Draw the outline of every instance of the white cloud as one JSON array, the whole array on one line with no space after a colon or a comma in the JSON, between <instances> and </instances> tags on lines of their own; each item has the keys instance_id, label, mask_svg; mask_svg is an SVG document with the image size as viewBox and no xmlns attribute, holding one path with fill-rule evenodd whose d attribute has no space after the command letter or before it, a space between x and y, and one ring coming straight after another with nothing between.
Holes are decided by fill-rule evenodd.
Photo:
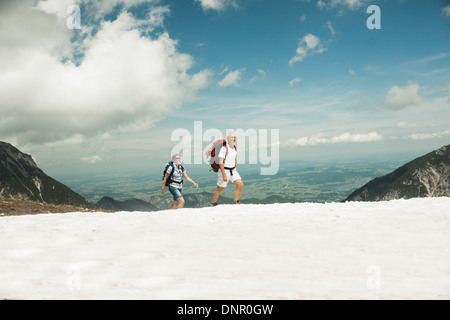
<instances>
[{"instance_id":1,"label":"white cloud","mask_svg":"<svg viewBox=\"0 0 450 320\"><path fill-rule=\"evenodd\" d=\"M450 5L447 6L443 8L442 9L442 14L446 17L450 17Z\"/></svg>"},{"instance_id":2,"label":"white cloud","mask_svg":"<svg viewBox=\"0 0 450 320\"><path fill-rule=\"evenodd\" d=\"M320 38L311 34L307 34L303 39L308 48L312 49L316 48L319 44L320 42Z\"/></svg>"},{"instance_id":3,"label":"white cloud","mask_svg":"<svg viewBox=\"0 0 450 320\"><path fill-rule=\"evenodd\" d=\"M2 116L0 123L0 136L7 138L15 138L21 143L43 143L63 141L72 137L95 137L111 131L137 131L146 130L175 110L179 109L184 102L192 100L198 90L208 85L211 73L208 69L189 75L189 70L195 61L192 57L177 51L177 43L165 31L154 37L143 37L138 29L142 23L125 10L114 21L103 21L98 27L98 32L83 41L84 56L78 65L71 60L64 60L68 52L73 52L75 45L69 41L73 33L62 24L55 15L11 2L0 11L0 21L8 20L8 32L0 27L0 88L0 109ZM149 12L154 24L161 24L167 11L165 7L152 7ZM136 0L126 2L130 4L141 2ZM95 2L99 6L107 1Z\"/></svg>"},{"instance_id":4,"label":"white cloud","mask_svg":"<svg viewBox=\"0 0 450 320\"><path fill-rule=\"evenodd\" d=\"M319 0L317 4L317 6L321 9L333 9L338 8L341 12L345 9L355 10L359 9L370 2L370 0L331 0L327 2L323 0Z\"/></svg>"},{"instance_id":5,"label":"white cloud","mask_svg":"<svg viewBox=\"0 0 450 320\"><path fill-rule=\"evenodd\" d=\"M96 155L95 156L85 157L81 158L80 161L86 163L90 164L94 164L99 162L103 162L103 160L100 156Z\"/></svg>"},{"instance_id":6,"label":"white cloud","mask_svg":"<svg viewBox=\"0 0 450 320\"><path fill-rule=\"evenodd\" d=\"M402 129L408 128L427 127L432 127L436 125L436 122L432 121L423 122L417 123L409 123L402 121L397 124L398 129L399 128L403 128Z\"/></svg>"},{"instance_id":7,"label":"white cloud","mask_svg":"<svg viewBox=\"0 0 450 320\"><path fill-rule=\"evenodd\" d=\"M164 20L166 17L170 12L170 10L168 6L160 6L151 10L148 14L148 18L146 22L149 26L150 30L152 30L156 27L163 27L164 25Z\"/></svg>"},{"instance_id":8,"label":"white cloud","mask_svg":"<svg viewBox=\"0 0 450 320\"><path fill-rule=\"evenodd\" d=\"M441 138L445 136L450 135L450 130L446 130L444 131L432 133L422 133L412 134L406 138L408 138L414 140L424 140L428 139Z\"/></svg>"},{"instance_id":9,"label":"white cloud","mask_svg":"<svg viewBox=\"0 0 450 320\"><path fill-rule=\"evenodd\" d=\"M293 79L289 82L289 84L291 87L302 81L302 79L298 77L297 77Z\"/></svg>"},{"instance_id":10,"label":"white cloud","mask_svg":"<svg viewBox=\"0 0 450 320\"><path fill-rule=\"evenodd\" d=\"M85 137L80 134L74 134L71 136L58 141L46 142L44 144L45 146L50 148L59 147L63 147L79 145L83 143L87 143Z\"/></svg>"},{"instance_id":11,"label":"white cloud","mask_svg":"<svg viewBox=\"0 0 450 320\"><path fill-rule=\"evenodd\" d=\"M312 34L307 34L299 40L299 44L297 49L296 54L289 62L291 66L297 62L301 62L305 57L325 52L327 49L322 44L320 38Z\"/></svg>"},{"instance_id":12,"label":"white cloud","mask_svg":"<svg viewBox=\"0 0 450 320\"><path fill-rule=\"evenodd\" d=\"M228 73L222 80L218 82L218 85L222 87L235 86L239 86L239 81L241 80L242 76L242 71L240 70L236 70Z\"/></svg>"},{"instance_id":13,"label":"white cloud","mask_svg":"<svg viewBox=\"0 0 450 320\"><path fill-rule=\"evenodd\" d=\"M335 36L336 32L331 22L332 21L328 21L325 26L330 32L333 36L334 34Z\"/></svg>"},{"instance_id":14,"label":"white cloud","mask_svg":"<svg viewBox=\"0 0 450 320\"><path fill-rule=\"evenodd\" d=\"M351 75L355 76L356 74L356 73L353 69L349 69L348 71L350 75Z\"/></svg>"},{"instance_id":15,"label":"white cloud","mask_svg":"<svg viewBox=\"0 0 450 320\"><path fill-rule=\"evenodd\" d=\"M349 8L349 9L353 9L355 10L362 7L363 6L369 2L369 0L332 0L331 2L333 7L338 6L345 6Z\"/></svg>"},{"instance_id":16,"label":"white cloud","mask_svg":"<svg viewBox=\"0 0 450 320\"><path fill-rule=\"evenodd\" d=\"M383 69L381 67L375 66L367 66L363 69L367 72L371 73L375 75L382 76L387 74L387 72Z\"/></svg>"},{"instance_id":17,"label":"white cloud","mask_svg":"<svg viewBox=\"0 0 450 320\"><path fill-rule=\"evenodd\" d=\"M199 2L204 10L212 10L221 11L229 7L236 7L237 5L235 0L196 0L194 1Z\"/></svg>"},{"instance_id":18,"label":"white cloud","mask_svg":"<svg viewBox=\"0 0 450 320\"><path fill-rule=\"evenodd\" d=\"M411 128L418 127L421 125L417 123L408 123L401 121L403 122L399 122L397 125L398 128Z\"/></svg>"},{"instance_id":19,"label":"white cloud","mask_svg":"<svg viewBox=\"0 0 450 320\"><path fill-rule=\"evenodd\" d=\"M218 74L221 75L222 75L228 72L229 68L228 67L224 67L223 70Z\"/></svg>"},{"instance_id":20,"label":"white cloud","mask_svg":"<svg viewBox=\"0 0 450 320\"><path fill-rule=\"evenodd\" d=\"M54 17L32 7L32 1L20 1L7 0L0 2L0 53L6 54L8 50L11 57L15 56L15 50L23 50L29 47L35 47L42 50L46 50L53 54L60 54L67 49L71 36L66 27L61 24L55 24L55 19ZM6 64L6 60L0 58L0 67ZM9 56L4 56L1 58L9 58Z\"/></svg>"},{"instance_id":21,"label":"white cloud","mask_svg":"<svg viewBox=\"0 0 450 320\"><path fill-rule=\"evenodd\" d=\"M42 0L37 2L36 7L42 11L49 14L54 14L61 20L65 20L68 16L67 10L69 6L74 5L80 5L82 1L80 0Z\"/></svg>"},{"instance_id":22,"label":"white cloud","mask_svg":"<svg viewBox=\"0 0 450 320\"><path fill-rule=\"evenodd\" d=\"M419 93L420 85L412 81L408 81L406 86L402 87L396 86L392 87L388 92L386 97L384 101L384 105L389 108L396 109L401 109L409 105L415 105L419 104L425 100Z\"/></svg>"},{"instance_id":23,"label":"white cloud","mask_svg":"<svg viewBox=\"0 0 450 320\"><path fill-rule=\"evenodd\" d=\"M322 0L318 0L317 5L320 9L324 9L322 8L326 7L326 3Z\"/></svg>"},{"instance_id":24,"label":"white cloud","mask_svg":"<svg viewBox=\"0 0 450 320\"><path fill-rule=\"evenodd\" d=\"M67 8L72 5L79 5L83 4L86 5L90 12L83 12L83 14L87 14L94 13L98 17L102 17L107 14L112 12L119 4L126 10L135 6L143 4L154 4L156 5L161 1L157 0L39 0L36 5L37 8L45 12L52 14L56 14L59 18L64 19L67 17Z\"/></svg>"},{"instance_id":25,"label":"white cloud","mask_svg":"<svg viewBox=\"0 0 450 320\"><path fill-rule=\"evenodd\" d=\"M439 53L423 57L418 59L407 61L402 63L402 65L409 67L417 67L421 65L424 65L428 63L441 60L446 58L450 56L450 53L446 52L441 52Z\"/></svg>"},{"instance_id":26,"label":"white cloud","mask_svg":"<svg viewBox=\"0 0 450 320\"><path fill-rule=\"evenodd\" d=\"M261 69L257 69L258 75L255 76L248 82L252 83L256 81L261 81L266 79L267 77L267 72Z\"/></svg>"},{"instance_id":27,"label":"white cloud","mask_svg":"<svg viewBox=\"0 0 450 320\"><path fill-rule=\"evenodd\" d=\"M357 142L355 143L362 142L368 142L379 141L383 139L381 135L376 132L365 134L355 134L345 133L341 135L332 137L326 137L320 134L313 136L307 137L303 137L296 139L291 139L287 141L288 145L293 146L313 146L321 144L331 144L344 143Z\"/></svg>"}]
</instances>

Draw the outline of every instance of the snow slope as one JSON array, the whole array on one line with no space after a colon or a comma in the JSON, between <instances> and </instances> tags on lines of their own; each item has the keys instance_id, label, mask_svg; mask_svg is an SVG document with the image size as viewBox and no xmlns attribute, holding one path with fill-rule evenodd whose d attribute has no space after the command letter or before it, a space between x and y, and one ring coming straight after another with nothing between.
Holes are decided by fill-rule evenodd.
<instances>
[{"instance_id":1,"label":"snow slope","mask_svg":"<svg viewBox=\"0 0 450 320\"><path fill-rule=\"evenodd\" d=\"M209 208L147 213L79 213L10 217L0 217L0 298L19 299L450 299L450 198L428 198L372 203L297 204L222 206Z\"/></svg>"}]
</instances>

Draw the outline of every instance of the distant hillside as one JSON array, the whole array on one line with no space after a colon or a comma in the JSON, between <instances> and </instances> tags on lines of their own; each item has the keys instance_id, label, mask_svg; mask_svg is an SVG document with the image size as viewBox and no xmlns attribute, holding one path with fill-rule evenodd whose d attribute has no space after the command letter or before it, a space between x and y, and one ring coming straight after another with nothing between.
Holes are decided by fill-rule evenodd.
<instances>
[{"instance_id":1,"label":"distant hillside","mask_svg":"<svg viewBox=\"0 0 450 320\"><path fill-rule=\"evenodd\" d=\"M213 193L205 192L201 192L197 193L188 194L184 195L185 203L185 208L194 208L209 207L212 201L213 197ZM296 201L284 198L280 196L270 196L263 199L251 198L240 201L245 204L268 204L281 203L296 202ZM169 195L170 196L164 195L166 196L151 196L148 201L161 209L166 209L170 208L173 202L173 198ZM220 195L218 202L219 205L224 204L232 204L234 199Z\"/></svg>"},{"instance_id":2,"label":"distant hillside","mask_svg":"<svg viewBox=\"0 0 450 320\"><path fill-rule=\"evenodd\" d=\"M213 194L206 192L199 192L201 193L185 194L183 195L185 202L185 208L198 208L210 206L213 198ZM167 190L165 195L151 196L148 201L156 206L162 210L168 209L172 206L173 202L173 198ZM232 203L233 199L224 196L220 196L218 204Z\"/></svg>"},{"instance_id":3,"label":"distant hillside","mask_svg":"<svg viewBox=\"0 0 450 320\"><path fill-rule=\"evenodd\" d=\"M164 195L152 196L146 201L135 199L123 201L117 201L109 197L104 197L95 204L97 208L116 211L146 211L167 210L173 205L173 199L170 193ZM213 193L202 192L183 195L185 202L185 208L196 208L209 207L213 198ZM279 196L270 196L264 199L258 199L254 198L250 199L242 200L243 203L248 204L266 204L281 203L296 202ZM221 196L218 202L220 204L230 204L233 202L232 198Z\"/></svg>"},{"instance_id":4,"label":"distant hillside","mask_svg":"<svg viewBox=\"0 0 450 320\"><path fill-rule=\"evenodd\" d=\"M80 195L61 183L46 175L42 170L38 168L31 156L23 153L8 143L0 142L0 199L18 199L27 200L50 203L60 205L66 204L81 207L93 207L93 205L87 201Z\"/></svg>"},{"instance_id":5,"label":"distant hillside","mask_svg":"<svg viewBox=\"0 0 450 320\"><path fill-rule=\"evenodd\" d=\"M116 211L143 211L147 212L160 210L152 204L142 200L137 199L133 199L124 201L117 201L112 198L108 197L104 197L96 203L96 207L102 209Z\"/></svg>"},{"instance_id":6,"label":"distant hillside","mask_svg":"<svg viewBox=\"0 0 450 320\"><path fill-rule=\"evenodd\" d=\"M397 199L404 199L426 197L436 197L445 196L450 197L450 145L441 148L426 155L416 159L401 167L386 176L374 179L359 189L352 193L345 201L381 201Z\"/></svg>"}]
</instances>

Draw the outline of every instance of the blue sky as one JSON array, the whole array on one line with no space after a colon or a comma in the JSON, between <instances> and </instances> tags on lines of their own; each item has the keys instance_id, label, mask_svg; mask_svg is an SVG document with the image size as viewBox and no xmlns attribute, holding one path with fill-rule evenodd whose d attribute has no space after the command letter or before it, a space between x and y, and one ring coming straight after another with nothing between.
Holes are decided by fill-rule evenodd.
<instances>
[{"instance_id":1,"label":"blue sky","mask_svg":"<svg viewBox=\"0 0 450 320\"><path fill-rule=\"evenodd\" d=\"M189 120L202 120L214 127L222 127L213 114L205 116L201 111L210 109L225 114L231 109L239 117L233 121L240 127L281 128L282 141L320 135L329 140L345 133L366 135L375 132L381 137L379 141L340 144L337 148L330 143L288 147L291 154L293 148L301 159L302 154L311 152L314 157L321 154L332 157L364 156L360 151L386 152L392 157L392 150L403 144L405 152L426 150L447 143L449 123L445 115L449 110L448 103L431 103L438 98L449 98L448 84L450 71L450 22L443 12L445 2L407 1L381 1L361 2L361 6L353 8L344 4L319 8L316 1L251 1L244 6L232 7L221 11L205 10L188 2L174 6L166 26L167 30L179 39L182 50L196 57L200 68L212 68L215 72L214 79L218 84L228 72L239 71L241 78L233 85L222 87L216 84L201 92L196 102L187 106ZM299 46L299 42L307 33L318 37L325 52L308 54L302 61L289 64ZM406 100L397 106L387 106L385 100L389 91L396 86L407 96L408 83L419 86L417 94L423 101L417 103ZM369 30L365 24L370 15L365 12L369 4L377 4L381 10L382 30ZM179 125L186 122L186 115L181 113ZM170 118L165 121L168 125L178 119ZM421 133L423 139L417 139Z\"/></svg>"},{"instance_id":2,"label":"blue sky","mask_svg":"<svg viewBox=\"0 0 450 320\"><path fill-rule=\"evenodd\" d=\"M203 128L232 129L278 129L280 133L280 161L324 159L360 159L368 157L391 158L419 155L448 144L450 136L450 4L446 1L404 0L382 1L350 0L165 0L94 1L87 0L29 1L19 4L13 1L2 2L0 21L9 28L0 32L1 51L0 76L0 101L3 115L0 119L0 139L14 144L26 152L33 154L40 165L50 173L66 171L68 162L75 172L119 170L132 166L145 170L166 161L175 143L170 138L173 131L181 127L193 132L194 121L203 121ZM369 30L366 25L369 4L379 6L381 13L381 30ZM81 29L69 29L66 23L70 4L81 7Z\"/></svg>"}]
</instances>

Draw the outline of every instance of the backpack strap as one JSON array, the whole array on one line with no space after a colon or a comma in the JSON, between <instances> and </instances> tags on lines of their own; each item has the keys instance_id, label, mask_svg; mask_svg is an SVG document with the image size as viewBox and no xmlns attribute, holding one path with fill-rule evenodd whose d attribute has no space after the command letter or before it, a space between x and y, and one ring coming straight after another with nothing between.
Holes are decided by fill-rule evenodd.
<instances>
[{"instance_id":1,"label":"backpack strap","mask_svg":"<svg viewBox=\"0 0 450 320\"><path fill-rule=\"evenodd\" d=\"M174 172L176 170L175 167L174 163L171 161L168 163L172 166L172 170L168 179L170 185L170 183L182 184L184 180L182 179L180 182L176 181L175 181L171 179ZM182 172L183 175L185 171L185 170L183 166L180 163L180 168Z\"/></svg>"},{"instance_id":2,"label":"backpack strap","mask_svg":"<svg viewBox=\"0 0 450 320\"><path fill-rule=\"evenodd\" d=\"M225 170L229 170L231 175L232 177L233 175L233 170L237 167L231 167L233 168L228 167L224 167ZM226 153L225 157L226 159L226 157L228 154L229 150L227 145L225 143L224 145L226 148ZM235 147L234 145L234 149L237 151L236 145ZM224 161L225 162L225 158Z\"/></svg>"},{"instance_id":3,"label":"backpack strap","mask_svg":"<svg viewBox=\"0 0 450 320\"><path fill-rule=\"evenodd\" d=\"M170 167L172 167L172 169L170 174L168 178L168 180L170 183L172 179L171 179L174 172L174 165L172 161L170 161L169 164Z\"/></svg>"},{"instance_id":4,"label":"backpack strap","mask_svg":"<svg viewBox=\"0 0 450 320\"><path fill-rule=\"evenodd\" d=\"M224 146L226 149L226 153L225 158L226 158L229 152L228 146L227 145L225 141ZM235 147L234 145L234 149L237 151L236 145Z\"/></svg>"}]
</instances>

